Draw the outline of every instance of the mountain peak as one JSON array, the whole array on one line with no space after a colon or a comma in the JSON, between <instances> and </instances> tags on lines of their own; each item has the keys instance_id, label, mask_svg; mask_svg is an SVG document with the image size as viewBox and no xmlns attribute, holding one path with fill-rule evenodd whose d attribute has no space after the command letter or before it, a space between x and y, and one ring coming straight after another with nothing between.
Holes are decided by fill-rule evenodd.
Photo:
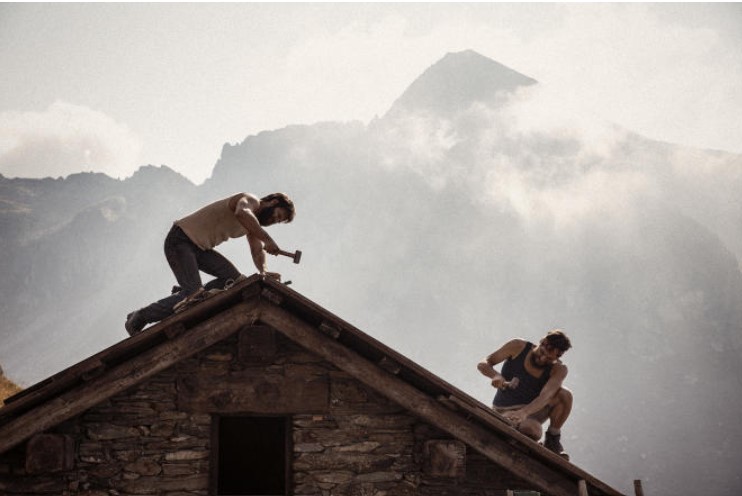
<instances>
[{"instance_id":1,"label":"mountain peak","mask_svg":"<svg viewBox=\"0 0 742 496\"><path fill-rule=\"evenodd\" d=\"M495 103L498 96L512 92L519 87L537 84L536 80L526 76L472 50L466 50L459 52L450 52L430 67L410 85L401 97L397 99L388 113L387 117L396 115L403 112L430 112L447 115L457 110L465 109L475 102Z\"/></svg>"}]
</instances>

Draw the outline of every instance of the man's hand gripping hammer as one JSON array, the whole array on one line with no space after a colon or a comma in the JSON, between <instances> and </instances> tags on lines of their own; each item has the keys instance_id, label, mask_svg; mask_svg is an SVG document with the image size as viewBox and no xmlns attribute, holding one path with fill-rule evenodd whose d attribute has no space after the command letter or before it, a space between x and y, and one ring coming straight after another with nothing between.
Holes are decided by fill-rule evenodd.
<instances>
[{"instance_id":1,"label":"man's hand gripping hammer","mask_svg":"<svg viewBox=\"0 0 742 496\"><path fill-rule=\"evenodd\" d=\"M500 388L501 389L505 390L506 389L515 389L518 387L519 383L519 379L518 377L514 377L511 381L505 381Z\"/></svg>"}]
</instances>

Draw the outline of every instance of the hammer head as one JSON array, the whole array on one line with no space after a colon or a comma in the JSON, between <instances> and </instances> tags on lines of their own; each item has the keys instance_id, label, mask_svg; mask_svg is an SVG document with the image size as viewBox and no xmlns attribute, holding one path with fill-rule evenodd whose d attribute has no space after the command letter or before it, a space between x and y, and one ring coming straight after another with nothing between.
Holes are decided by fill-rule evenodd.
<instances>
[{"instance_id":1,"label":"hammer head","mask_svg":"<svg viewBox=\"0 0 742 496\"><path fill-rule=\"evenodd\" d=\"M293 261L295 264L299 264L301 259L302 253L300 250L296 250L295 255L294 253Z\"/></svg>"}]
</instances>

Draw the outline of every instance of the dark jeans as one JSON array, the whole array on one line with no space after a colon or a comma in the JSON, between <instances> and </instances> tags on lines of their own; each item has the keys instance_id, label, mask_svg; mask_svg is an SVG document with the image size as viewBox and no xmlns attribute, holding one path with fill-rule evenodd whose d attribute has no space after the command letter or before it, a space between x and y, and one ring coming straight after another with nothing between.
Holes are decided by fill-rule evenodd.
<instances>
[{"instance_id":1,"label":"dark jeans","mask_svg":"<svg viewBox=\"0 0 742 496\"><path fill-rule=\"evenodd\" d=\"M179 226L173 225L165 240L164 246L165 256L180 287L180 291L151 304L140 311L141 315L148 323L157 322L173 314L173 306L202 287L202 283L199 270L216 277L207 284L205 289L223 288L229 279L236 279L240 274L236 267L225 257L214 250L202 250L192 242Z\"/></svg>"}]
</instances>

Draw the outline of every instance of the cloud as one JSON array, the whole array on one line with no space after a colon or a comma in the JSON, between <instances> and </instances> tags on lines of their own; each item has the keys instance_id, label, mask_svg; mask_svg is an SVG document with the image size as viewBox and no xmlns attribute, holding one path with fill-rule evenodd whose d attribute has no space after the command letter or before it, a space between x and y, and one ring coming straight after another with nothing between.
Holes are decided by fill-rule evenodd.
<instances>
[{"instance_id":1,"label":"cloud","mask_svg":"<svg viewBox=\"0 0 742 496\"><path fill-rule=\"evenodd\" d=\"M575 109L547 87L525 87L503 104L491 107L477 103L451 116L408 114L375 125L382 167L407 169L417 174L435 191L451 186L464 189L475 204L513 214L538 229L548 224L557 229L581 226L586 220L611 212L626 212L627 206L636 203L637 195L651 195L655 184L647 171L624 160L628 132L579 109Z\"/></svg>"},{"instance_id":2,"label":"cloud","mask_svg":"<svg viewBox=\"0 0 742 496\"><path fill-rule=\"evenodd\" d=\"M271 101L272 111L281 113L296 122L308 123L318 120L346 120L353 119L370 120L375 115L383 115L411 82L445 54L500 42L504 34L486 25L473 26L460 19L447 18L446 22L439 22L421 29L416 26L417 20L399 13L388 13L372 19L357 19L338 30L316 30L292 46L285 56L285 62L271 82L270 91L282 97Z\"/></svg>"},{"instance_id":3,"label":"cloud","mask_svg":"<svg viewBox=\"0 0 742 496\"><path fill-rule=\"evenodd\" d=\"M394 120L372 128L375 132L374 137L376 141L374 145L380 152L380 164L384 169L407 168L418 174L433 190L439 190L447 184L456 173L451 163L450 156L451 151L461 140L453 126L453 122L430 115L405 114Z\"/></svg>"},{"instance_id":4,"label":"cloud","mask_svg":"<svg viewBox=\"0 0 742 496\"><path fill-rule=\"evenodd\" d=\"M0 173L9 177L57 177L83 171L102 172L112 177L124 177L134 172L139 165L137 161L141 147L140 141L128 128L102 113L83 106L57 101L42 112L0 112Z\"/></svg>"},{"instance_id":5,"label":"cloud","mask_svg":"<svg viewBox=\"0 0 742 496\"><path fill-rule=\"evenodd\" d=\"M627 132L579 108L574 108L547 87L524 88L502 108L490 113L489 120L496 123L496 131L482 133L485 158L481 184L485 189L485 201L515 212L525 221L546 220L554 223L558 229L579 224L592 216L613 211L626 212L626 206L634 203L637 194L648 194L654 186L646 171L623 162L621 158L626 148Z\"/></svg>"},{"instance_id":6,"label":"cloud","mask_svg":"<svg viewBox=\"0 0 742 496\"><path fill-rule=\"evenodd\" d=\"M742 109L742 94L739 90L742 79L742 58L720 31L678 17L660 18L662 7L639 4L566 5L563 19L550 30L514 51L514 57L522 61L521 70L530 71L532 77L558 90L573 107L583 106L648 137L676 143L741 151L739 127L736 122ZM693 11L678 10L688 15Z\"/></svg>"},{"instance_id":7,"label":"cloud","mask_svg":"<svg viewBox=\"0 0 742 496\"><path fill-rule=\"evenodd\" d=\"M586 109L649 137L682 144L739 151L742 142L737 123L742 107L742 58L738 49L716 29L684 19L693 12L678 7L679 14L661 17L662 7L637 4L583 4L558 6L546 11L533 12L550 18L535 33L532 16L524 14L524 8L493 7L477 9L477 18L460 17L452 9L449 18L426 21L399 14L388 14L371 21L352 23L336 31L317 31L292 47L278 76L269 89L283 96L271 104L272 111L302 122L331 119L369 119L375 114L381 115L417 76L446 53L471 48L556 90L568 107Z\"/></svg>"}]
</instances>

